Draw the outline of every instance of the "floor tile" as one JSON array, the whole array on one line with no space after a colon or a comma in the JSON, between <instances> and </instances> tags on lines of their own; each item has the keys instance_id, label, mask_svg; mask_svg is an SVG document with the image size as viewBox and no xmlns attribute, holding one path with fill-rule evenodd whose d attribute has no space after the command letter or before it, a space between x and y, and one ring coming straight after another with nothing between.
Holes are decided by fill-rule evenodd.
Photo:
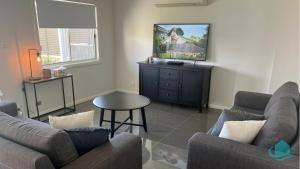
<instances>
[{"instance_id":1,"label":"floor tile","mask_svg":"<svg viewBox=\"0 0 300 169\"><path fill-rule=\"evenodd\" d=\"M143 159L144 169L185 169L187 161L187 150L186 148L188 140L195 132L206 132L216 121L222 111L215 109L204 109L202 114L197 109L168 104L153 102L145 109L148 128L148 132L146 133L143 127L123 125L115 134L118 134L122 132L129 132L141 137L143 141ZM95 118L94 122L97 127L99 124L100 114L100 110L93 105L92 100L78 105L76 113L93 110L95 110ZM116 112L116 121L124 121L130 114L126 112ZM133 113L134 118L133 123L142 123L139 110L135 110ZM105 111L105 119L110 121L111 112L109 111ZM102 127L110 128L110 123L104 121Z\"/></svg>"}]
</instances>

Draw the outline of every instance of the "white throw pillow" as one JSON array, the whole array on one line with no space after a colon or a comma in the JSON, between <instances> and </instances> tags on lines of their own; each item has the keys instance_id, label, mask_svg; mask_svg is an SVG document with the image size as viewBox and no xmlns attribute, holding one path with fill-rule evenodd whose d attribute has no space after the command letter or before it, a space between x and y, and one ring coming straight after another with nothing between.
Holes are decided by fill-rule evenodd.
<instances>
[{"instance_id":1,"label":"white throw pillow","mask_svg":"<svg viewBox=\"0 0 300 169\"><path fill-rule=\"evenodd\" d=\"M249 120L251 121L228 121L224 123L223 127L219 136L220 137L236 141L243 143L251 143L257 135L265 123L266 121L267 120L259 121Z\"/></svg>"},{"instance_id":2,"label":"white throw pillow","mask_svg":"<svg viewBox=\"0 0 300 169\"><path fill-rule=\"evenodd\" d=\"M86 112L75 114L64 116L49 116L49 121L50 125L54 128L61 129L69 129L78 128L93 127L94 111L88 111L90 112Z\"/></svg>"}]
</instances>

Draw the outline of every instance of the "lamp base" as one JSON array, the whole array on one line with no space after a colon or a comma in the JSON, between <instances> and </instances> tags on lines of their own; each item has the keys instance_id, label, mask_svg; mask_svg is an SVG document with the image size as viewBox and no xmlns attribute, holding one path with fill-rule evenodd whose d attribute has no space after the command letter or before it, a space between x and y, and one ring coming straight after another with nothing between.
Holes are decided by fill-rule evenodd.
<instances>
[{"instance_id":1,"label":"lamp base","mask_svg":"<svg viewBox=\"0 0 300 169\"><path fill-rule=\"evenodd\" d=\"M40 77L29 77L28 80L31 81L37 81L43 79Z\"/></svg>"}]
</instances>

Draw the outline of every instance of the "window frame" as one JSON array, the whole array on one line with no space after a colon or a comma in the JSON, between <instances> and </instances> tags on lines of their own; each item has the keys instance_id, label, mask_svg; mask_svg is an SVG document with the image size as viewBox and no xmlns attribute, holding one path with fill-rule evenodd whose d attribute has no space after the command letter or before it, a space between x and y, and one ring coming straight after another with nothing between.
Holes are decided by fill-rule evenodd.
<instances>
[{"instance_id":1,"label":"window frame","mask_svg":"<svg viewBox=\"0 0 300 169\"><path fill-rule=\"evenodd\" d=\"M98 30L99 29L95 28L95 41L94 39L95 47L95 58L91 59L87 59L75 61L57 62L58 63L46 64L41 65L45 68L50 68L62 66L68 67L72 67L86 65L92 65L101 63L100 60L99 47ZM40 44L40 36L39 38L39 46ZM38 27L38 32L41 28ZM72 45L67 46L70 48L71 46ZM58 27L57 29L59 29Z\"/></svg>"},{"instance_id":2,"label":"window frame","mask_svg":"<svg viewBox=\"0 0 300 169\"><path fill-rule=\"evenodd\" d=\"M57 62L58 63L48 64L42 64L42 67L45 68L52 68L62 66L64 66L68 68L85 66L92 65L100 64L101 63L100 48L99 30L98 27L98 10L97 6L95 6L96 18L96 28L94 28L95 32L94 37L95 35L95 58L91 59L87 59L75 61ZM39 30L43 28L41 28L39 27L38 20L38 16L36 4L35 2L35 14L37 22L37 31L38 42L37 42L41 49ZM69 1L73 3L77 3L79 2L73 1ZM65 28L68 29L73 29L71 28ZM72 45L69 45L69 49L71 46ZM86 3L81 3L84 4ZM58 29L60 28L55 28ZM85 29L84 27L83 29Z\"/></svg>"}]
</instances>

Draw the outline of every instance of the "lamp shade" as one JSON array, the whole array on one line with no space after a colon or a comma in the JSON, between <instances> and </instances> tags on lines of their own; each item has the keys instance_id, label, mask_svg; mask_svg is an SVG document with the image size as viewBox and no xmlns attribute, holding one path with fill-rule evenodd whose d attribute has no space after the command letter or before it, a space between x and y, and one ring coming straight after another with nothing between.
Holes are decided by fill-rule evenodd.
<instances>
[{"instance_id":1,"label":"lamp shade","mask_svg":"<svg viewBox=\"0 0 300 169\"><path fill-rule=\"evenodd\" d=\"M29 63L28 61L29 65L30 73L29 80L40 80L41 78L42 69L41 66L41 62L40 51L39 53L38 49L28 49L28 55Z\"/></svg>"}]
</instances>

